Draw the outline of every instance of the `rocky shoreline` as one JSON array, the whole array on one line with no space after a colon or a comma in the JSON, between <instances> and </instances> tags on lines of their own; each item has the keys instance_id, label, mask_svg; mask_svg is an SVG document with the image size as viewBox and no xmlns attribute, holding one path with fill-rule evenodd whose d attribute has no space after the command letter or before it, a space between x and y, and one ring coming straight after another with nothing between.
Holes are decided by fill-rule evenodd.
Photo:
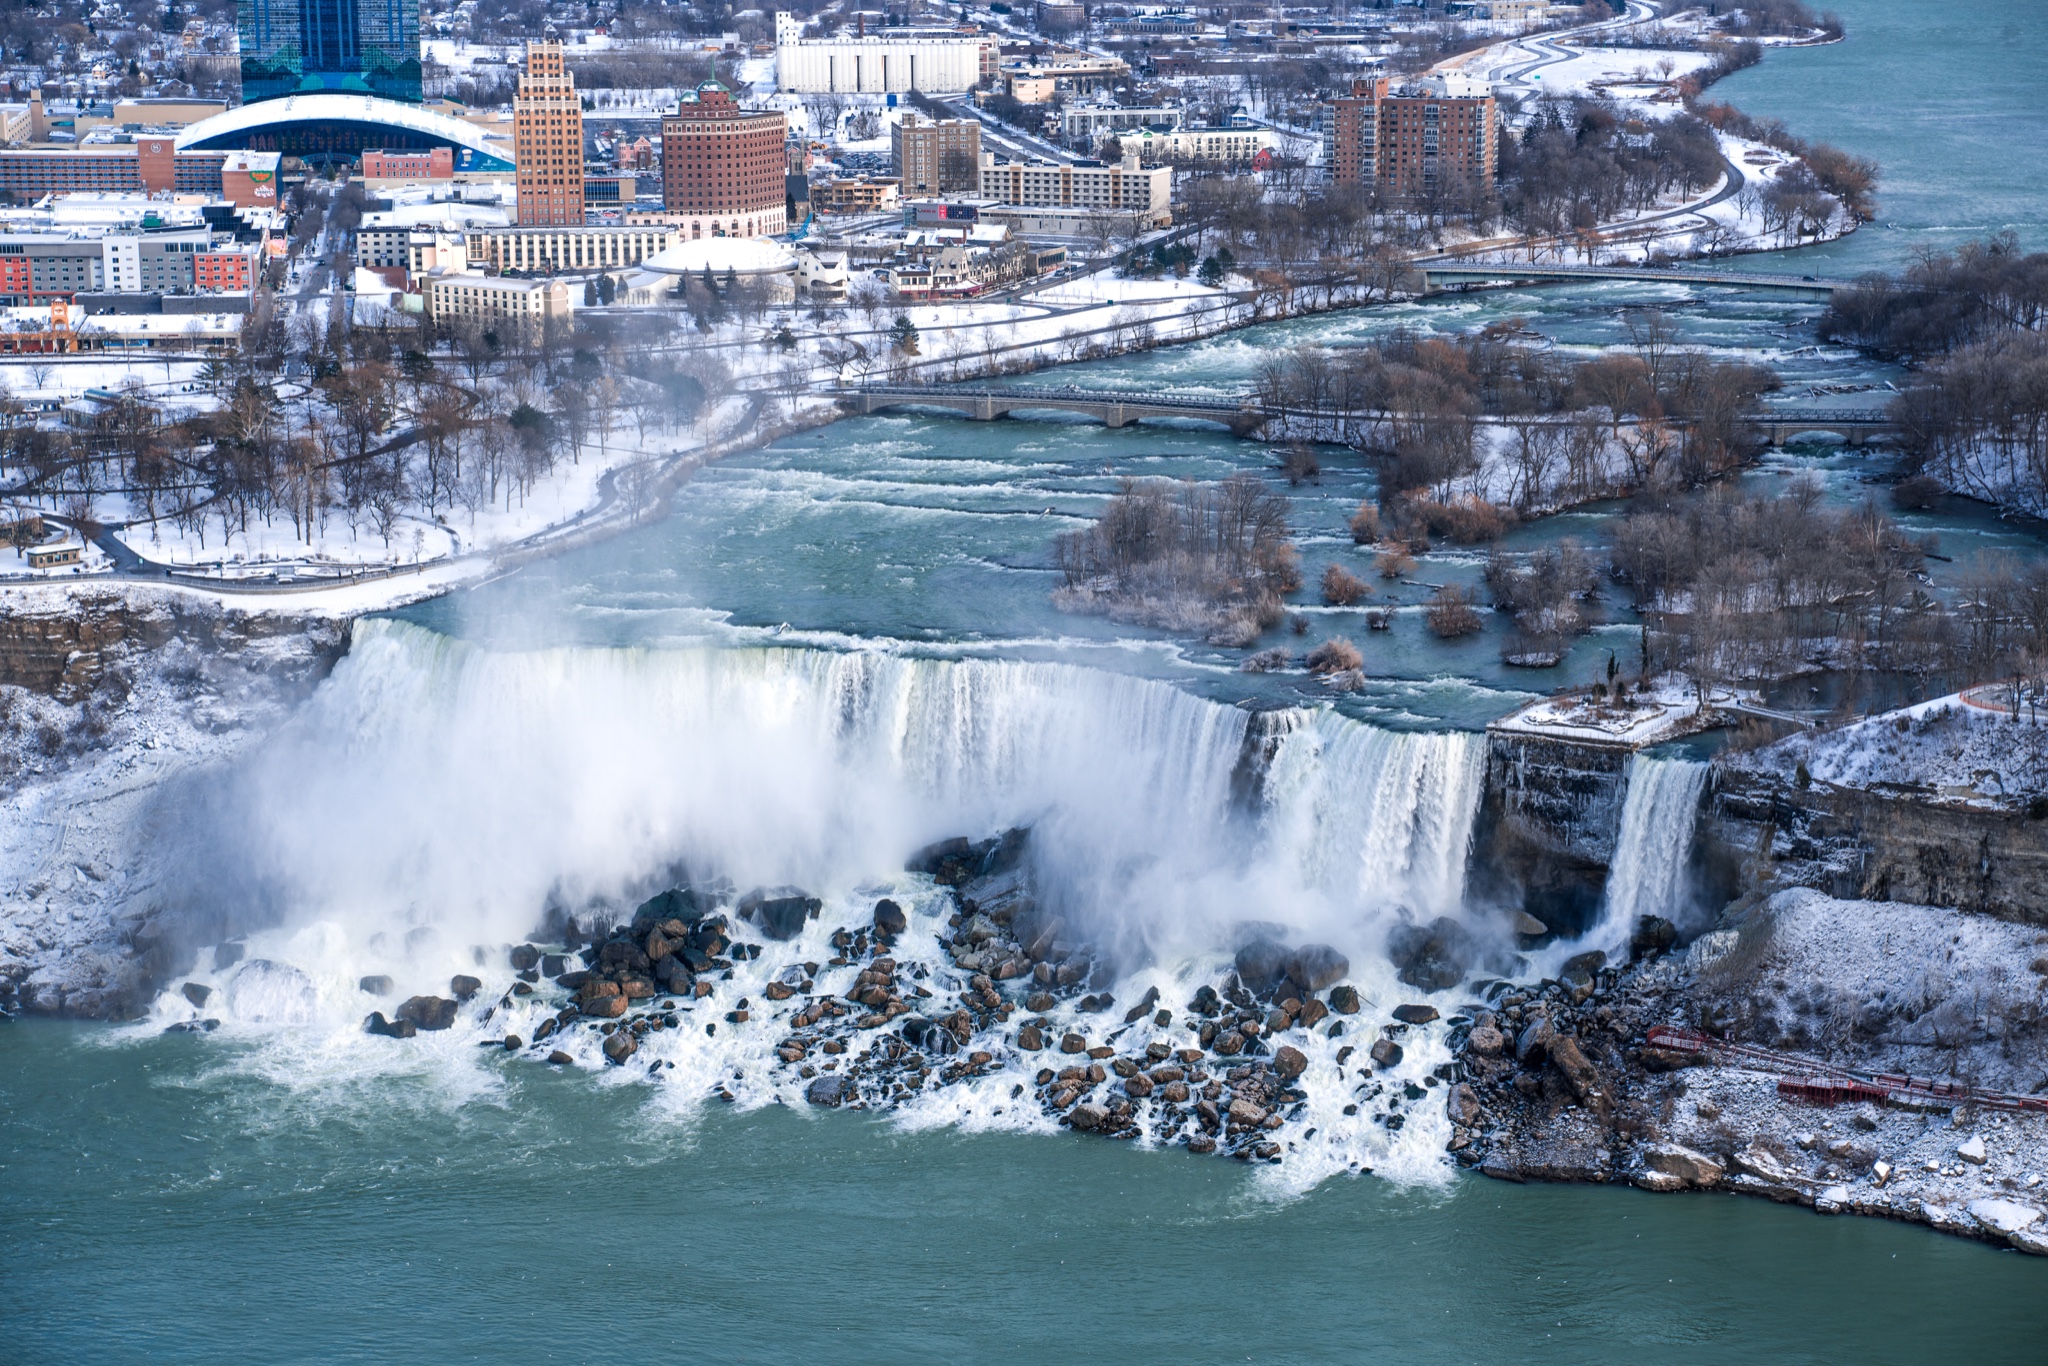
<instances>
[{"instance_id":1,"label":"rocky shoreline","mask_svg":"<svg viewBox=\"0 0 2048 1366\"><path fill-rule=\"evenodd\" d=\"M1939 997L1868 978L1851 957L1833 983L1793 977L1792 969L1813 950L1835 955L1834 935L1870 935L1863 917L1880 917L1911 941L1937 941L1956 913L1884 903L1841 902L1801 889L1753 899L1723 928L1671 955L1669 926L1643 925L1626 967L1581 960L1553 982L1494 985L1460 1050L1461 1081L1448 1098L1457 1128L1451 1147L1459 1163L1497 1180L1630 1184L1651 1192L1724 1191L1802 1205L1824 1214L1854 1213L1896 1219L2048 1256L2048 1113L2003 1113L1980 1104L1804 1103L1774 1075L1651 1044L1646 1036L1655 1025L1698 1027L1798 1050L1826 1063L1921 1076L1966 1077L2036 1095L2048 1084L2038 1002L2048 963L2038 931L1986 921L1973 925L1985 979L2010 982L2005 998L1972 994L1958 1012L1955 986Z\"/></svg>"}]
</instances>

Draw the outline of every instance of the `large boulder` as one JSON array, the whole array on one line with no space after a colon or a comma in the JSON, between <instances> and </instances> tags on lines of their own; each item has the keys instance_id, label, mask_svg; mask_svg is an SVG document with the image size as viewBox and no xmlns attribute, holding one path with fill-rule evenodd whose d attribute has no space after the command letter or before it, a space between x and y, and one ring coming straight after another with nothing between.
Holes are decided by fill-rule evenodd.
<instances>
[{"instance_id":1,"label":"large boulder","mask_svg":"<svg viewBox=\"0 0 2048 1366\"><path fill-rule=\"evenodd\" d=\"M1458 1082L1449 1088L1446 1101L1446 1113L1453 1123L1468 1128L1476 1128L1483 1118L1483 1111L1476 1092L1468 1082Z\"/></svg>"},{"instance_id":2,"label":"large boulder","mask_svg":"<svg viewBox=\"0 0 2048 1366\"><path fill-rule=\"evenodd\" d=\"M809 1104L826 1107L838 1107L854 1092L850 1080L842 1076L827 1075L819 1077L810 1083L805 1092L806 1099Z\"/></svg>"},{"instance_id":3,"label":"large boulder","mask_svg":"<svg viewBox=\"0 0 2048 1366\"><path fill-rule=\"evenodd\" d=\"M1383 1068L1395 1067L1403 1060L1404 1050L1391 1039L1381 1038L1373 1043L1368 1053L1375 1066Z\"/></svg>"},{"instance_id":4,"label":"large boulder","mask_svg":"<svg viewBox=\"0 0 2048 1366\"><path fill-rule=\"evenodd\" d=\"M373 1012L365 1021L365 1033L395 1038L410 1038L415 1036L418 1028L413 1022L402 1018L396 1021L389 1020L380 1012Z\"/></svg>"},{"instance_id":5,"label":"large boulder","mask_svg":"<svg viewBox=\"0 0 2048 1366\"><path fill-rule=\"evenodd\" d=\"M1550 1061L1563 1075L1574 1094L1582 1105L1604 1118L1611 1109L1611 1101L1595 1067L1585 1055L1577 1040L1567 1035L1560 1035L1551 1042L1548 1051Z\"/></svg>"},{"instance_id":6,"label":"large boulder","mask_svg":"<svg viewBox=\"0 0 2048 1366\"><path fill-rule=\"evenodd\" d=\"M429 1031L447 1030L454 1024L457 1013L457 1001L426 995L411 997L397 1008L396 1019L412 1023L420 1030Z\"/></svg>"},{"instance_id":7,"label":"large boulder","mask_svg":"<svg viewBox=\"0 0 2048 1366\"><path fill-rule=\"evenodd\" d=\"M643 902L636 910L631 924L636 937L643 936L648 928L671 919L690 925L710 914L722 900L715 892L696 888L671 888Z\"/></svg>"},{"instance_id":8,"label":"large boulder","mask_svg":"<svg viewBox=\"0 0 2048 1366\"><path fill-rule=\"evenodd\" d=\"M1477 957L1477 946L1469 931L1450 917L1440 917L1425 925L1402 924L1388 936L1387 953L1401 983L1430 991L1444 991L1456 986L1464 977Z\"/></svg>"},{"instance_id":9,"label":"large boulder","mask_svg":"<svg viewBox=\"0 0 2048 1366\"><path fill-rule=\"evenodd\" d=\"M1237 950L1234 963L1239 979L1246 989L1260 995L1268 994L1286 978L1291 957L1290 949L1284 944L1271 938L1257 938Z\"/></svg>"},{"instance_id":10,"label":"large boulder","mask_svg":"<svg viewBox=\"0 0 2048 1366\"><path fill-rule=\"evenodd\" d=\"M1676 1143L1659 1143L1646 1148L1641 1155L1645 1168L1688 1186L1702 1187L1716 1185L1725 1174L1725 1167L1717 1159Z\"/></svg>"},{"instance_id":11,"label":"large boulder","mask_svg":"<svg viewBox=\"0 0 2048 1366\"><path fill-rule=\"evenodd\" d=\"M908 927L907 915L898 903L891 899L881 899L875 906L873 916L874 927L879 934L893 936L905 933Z\"/></svg>"},{"instance_id":12,"label":"large boulder","mask_svg":"<svg viewBox=\"0 0 2048 1366\"><path fill-rule=\"evenodd\" d=\"M451 993L458 1002L466 1002L476 996L483 986L479 978L467 975L456 975L451 980L450 987Z\"/></svg>"},{"instance_id":13,"label":"large boulder","mask_svg":"<svg viewBox=\"0 0 2048 1366\"><path fill-rule=\"evenodd\" d=\"M622 1064L638 1050L638 1041L629 1030L620 1029L605 1038L602 1048L607 1059L614 1064Z\"/></svg>"},{"instance_id":14,"label":"large boulder","mask_svg":"<svg viewBox=\"0 0 2048 1366\"><path fill-rule=\"evenodd\" d=\"M822 900L794 888L757 889L741 899L736 909L740 917L754 923L766 937L779 941L794 939L801 933L806 923L821 910Z\"/></svg>"},{"instance_id":15,"label":"large boulder","mask_svg":"<svg viewBox=\"0 0 2048 1366\"><path fill-rule=\"evenodd\" d=\"M1320 992L1342 980L1349 972L1348 958L1327 944L1308 944L1294 951L1286 960L1285 971L1288 980L1305 992Z\"/></svg>"},{"instance_id":16,"label":"large boulder","mask_svg":"<svg viewBox=\"0 0 2048 1366\"><path fill-rule=\"evenodd\" d=\"M1095 1131L1101 1129L1108 1121L1109 1113L1106 1107L1093 1103L1082 1103L1074 1107L1068 1114L1067 1121L1073 1128L1086 1131Z\"/></svg>"},{"instance_id":17,"label":"large boulder","mask_svg":"<svg viewBox=\"0 0 2048 1366\"><path fill-rule=\"evenodd\" d=\"M1308 1059L1301 1051L1291 1046L1283 1046L1275 1051L1273 1065L1276 1073L1284 1080L1290 1081L1300 1076L1305 1071Z\"/></svg>"},{"instance_id":18,"label":"large boulder","mask_svg":"<svg viewBox=\"0 0 2048 1366\"><path fill-rule=\"evenodd\" d=\"M1669 952L1676 946L1678 935L1676 927L1670 920L1659 916L1645 915L1638 918L1631 937L1630 952L1632 960Z\"/></svg>"},{"instance_id":19,"label":"large boulder","mask_svg":"<svg viewBox=\"0 0 2048 1366\"><path fill-rule=\"evenodd\" d=\"M1525 1025L1515 1044L1515 1055L1518 1062L1529 1068L1538 1068L1545 1062L1551 1045L1559 1036L1548 1015L1538 1015Z\"/></svg>"},{"instance_id":20,"label":"large boulder","mask_svg":"<svg viewBox=\"0 0 2048 1366\"><path fill-rule=\"evenodd\" d=\"M1400 1023L1412 1025L1420 1025L1434 1022L1440 1018L1440 1013L1435 1007L1425 1004L1401 1004L1392 1011L1393 1018Z\"/></svg>"}]
</instances>

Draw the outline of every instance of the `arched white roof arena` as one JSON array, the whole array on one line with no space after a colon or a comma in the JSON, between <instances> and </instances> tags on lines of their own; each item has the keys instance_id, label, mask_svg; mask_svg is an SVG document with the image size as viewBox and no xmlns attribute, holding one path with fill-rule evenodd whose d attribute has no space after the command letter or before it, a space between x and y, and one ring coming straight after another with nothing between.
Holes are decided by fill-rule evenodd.
<instances>
[{"instance_id":1,"label":"arched white roof arena","mask_svg":"<svg viewBox=\"0 0 2048 1366\"><path fill-rule=\"evenodd\" d=\"M372 147L414 148L446 146L456 151L457 171L510 171L514 168L508 150L486 139L480 129L456 119L420 107L366 95L342 92L318 92L260 101L240 106L190 125L177 134L175 144L179 150L245 149L269 141L275 150L297 152L292 143L303 142L320 150L341 150L339 142L358 142L357 150Z\"/></svg>"}]
</instances>

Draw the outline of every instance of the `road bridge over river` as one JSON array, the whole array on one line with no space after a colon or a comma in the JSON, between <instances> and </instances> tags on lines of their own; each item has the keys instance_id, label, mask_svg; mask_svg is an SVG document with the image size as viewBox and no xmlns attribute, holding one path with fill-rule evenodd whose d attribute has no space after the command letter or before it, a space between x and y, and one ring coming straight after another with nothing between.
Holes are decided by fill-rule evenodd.
<instances>
[{"instance_id":1,"label":"road bridge over river","mask_svg":"<svg viewBox=\"0 0 2048 1366\"><path fill-rule=\"evenodd\" d=\"M865 414L900 408L936 408L954 410L974 420L989 421L1020 411L1057 411L1087 416L1116 429L1145 419L1197 419L1225 426L1238 436L1251 436L1268 423L1282 417L1305 422L1348 420L1373 415L1329 413L1264 404L1257 396L1161 391L1138 393L1070 387L1044 388L1018 386L999 388L917 384L886 384L837 390L836 397L854 413ZM1789 409L1751 413L1748 420L1764 429L1774 446L1800 433L1825 432L1842 435L1851 446L1894 432L1894 424L1882 411L1873 409ZM1559 415L1557 422L1571 421L1570 416Z\"/></svg>"},{"instance_id":2,"label":"road bridge over river","mask_svg":"<svg viewBox=\"0 0 2048 1366\"><path fill-rule=\"evenodd\" d=\"M1516 283L1562 283L1596 281L1627 281L1760 290L1825 299L1855 283L1851 280L1761 272L1717 271L1647 267L1548 265L1439 258L1415 262L1413 268L1425 294L1456 285Z\"/></svg>"}]
</instances>

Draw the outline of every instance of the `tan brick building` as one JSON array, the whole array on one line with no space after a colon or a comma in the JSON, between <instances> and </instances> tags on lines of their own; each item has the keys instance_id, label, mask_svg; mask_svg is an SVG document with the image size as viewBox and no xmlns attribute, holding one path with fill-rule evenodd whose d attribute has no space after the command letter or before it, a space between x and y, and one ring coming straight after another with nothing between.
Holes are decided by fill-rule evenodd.
<instances>
[{"instance_id":1,"label":"tan brick building","mask_svg":"<svg viewBox=\"0 0 2048 1366\"><path fill-rule=\"evenodd\" d=\"M523 226L582 225L584 216L583 137L580 104L559 41L528 43L525 73L520 78L514 102L514 137L517 186L517 221Z\"/></svg>"},{"instance_id":2,"label":"tan brick building","mask_svg":"<svg viewBox=\"0 0 2048 1366\"><path fill-rule=\"evenodd\" d=\"M907 111L891 131L892 169L907 196L977 193L981 150L980 124L972 119L928 120Z\"/></svg>"}]
</instances>

